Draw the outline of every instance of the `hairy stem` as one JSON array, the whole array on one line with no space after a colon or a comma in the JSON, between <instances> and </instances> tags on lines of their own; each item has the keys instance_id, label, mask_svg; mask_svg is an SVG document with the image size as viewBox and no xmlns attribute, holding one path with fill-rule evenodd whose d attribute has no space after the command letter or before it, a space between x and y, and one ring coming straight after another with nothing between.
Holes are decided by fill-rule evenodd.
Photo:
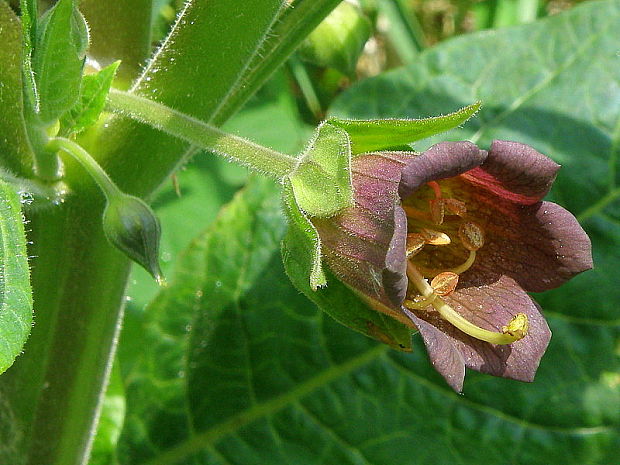
<instances>
[{"instance_id":1,"label":"hairy stem","mask_svg":"<svg viewBox=\"0 0 620 465\"><path fill-rule=\"evenodd\" d=\"M129 93L114 90L109 94L107 103L108 109L131 117L193 144L203 149L209 150L257 171L275 178L283 178L295 169L298 162L296 158L265 147L243 138L229 134L217 128L192 117L146 98Z\"/></svg>"}]
</instances>

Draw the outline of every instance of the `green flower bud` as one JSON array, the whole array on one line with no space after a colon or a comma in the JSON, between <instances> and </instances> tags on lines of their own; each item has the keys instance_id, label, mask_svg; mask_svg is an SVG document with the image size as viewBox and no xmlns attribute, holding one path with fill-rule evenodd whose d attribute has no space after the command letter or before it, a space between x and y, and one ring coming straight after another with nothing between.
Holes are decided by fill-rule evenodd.
<instances>
[{"instance_id":1,"label":"green flower bud","mask_svg":"<svg viewBox=\"0 0 620 465\"><path fill-rule=\"evenodd\" d=\"M159 285L164 285L164 279L160 269L158 257L159 253L159 241L161 233L159 221L152 209L141 199L125 194L112 197L108 202L103 215L103 229L108 240L116 247L131 259L147 270L157 281Z\"/></svg>"},{"instance_id":2,"label":"green flower bud","mask_svg":"<svg viewBox=\"0 0 620 465\"><path fill-rule=\"evenodd\" d=\"M365 44L372 32L371 24L358 7L343 1L301 44L298 51L302 59L318 66L333 68L348 76L353 75L359 57L363 50Z\"/></svg>"}]
</instances>

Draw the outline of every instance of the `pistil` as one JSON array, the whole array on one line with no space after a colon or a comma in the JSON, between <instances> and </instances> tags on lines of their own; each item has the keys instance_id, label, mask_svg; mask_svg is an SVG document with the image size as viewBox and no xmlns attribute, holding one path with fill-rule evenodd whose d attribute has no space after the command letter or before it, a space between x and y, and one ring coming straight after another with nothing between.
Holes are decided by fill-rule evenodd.
<instances>
[{"instance_id":1,"label":"pistil","mask_svg":"<svg viewBox=\"0 0 620 465\"><path fill-rule=\"evenodd\" d=\"M477 339L485 341L493 344L504 345L513 343L523 338L527 333L529 324L527 316L522 313L517 314L507 325L503 326L501 332L496 332L487 330L480 327L467 320L446 303L443 299L437 295L433 289L411 261L407 262L407 275L410 281L425 299L437 310L441 317L465 333Z\"/></svg>"}]
</instances>

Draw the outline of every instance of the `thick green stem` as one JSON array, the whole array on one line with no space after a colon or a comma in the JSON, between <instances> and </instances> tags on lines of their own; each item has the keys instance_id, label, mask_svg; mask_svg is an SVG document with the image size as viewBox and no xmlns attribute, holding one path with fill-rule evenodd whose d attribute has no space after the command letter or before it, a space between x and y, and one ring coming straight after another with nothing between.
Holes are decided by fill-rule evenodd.
<instances>
[{"instance_id":1,"label":"thick green stem","mask_svg":"<svg viewBox=\"0 0 620 465\"><path fill-rule=\"evenodd\" d=\"M114 90L109 94L107 103L108 109L131 117L206 150L209 150L264 174L277 178L283 178L294 170L299 162L296 158L262 146L246 139L226 133L215 127L149 99L129 93Z\"/></svg>"}]
</instances>

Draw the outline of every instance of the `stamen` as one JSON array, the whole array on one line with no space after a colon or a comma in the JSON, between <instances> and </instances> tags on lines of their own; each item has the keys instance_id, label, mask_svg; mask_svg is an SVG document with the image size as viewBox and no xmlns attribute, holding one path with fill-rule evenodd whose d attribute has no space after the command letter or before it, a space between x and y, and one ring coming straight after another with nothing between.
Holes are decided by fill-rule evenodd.
<instances>
[{"instance_id":1,"label":"stamen","mask_svg":"<svg viewBox=\"0 0 620 465\"><path fill-rule=\"evenodd\" d=\"M481 227L476 224L472 222L462 222L459 228L458 234L460 239L462 243L465 248L471 251L475 251L481 248L484 244L484 233Z\"/></svg>"},{"instance_id":2,"label":"stamen","mask_svg":"<svg viewBox=\"0 0 620 465\"><path fill-rule=\"evenodd\" d=\"M451 294L456 289L458 282L459 278L458 274L451 272L442 272L437 275L432 279L430 284L434 291L434 293L440 296L445 296Z\"/></svg>"},{"instance_id":3,"label":"stamen","mask_svg":"<svg viewBox=\"0 0 620 465\"><path fill-rule=\"evenodd\" d=\"M429 229L423 227L420 232L424 239L427 244L432 245L447 245L451 243L450 237L446 234L442 232Z\"/></svg>"},{"instance_id":4,"label":"stamen","mask_svg":"<svg viewBox=\"0 0 620 465\"><path fill-rule=\"evenodd\" d=\"M443 199L443 202L448 211L455 215L462 216L466 214L467 210L466 206L464 202L457 199L452 198Z\"/></svg>"},{"instance_id":5,"label":"stamen","mask_svg":"<svg viewBox=\"0 0 620 465\"><path fill-rule=\"evenodd\" d=\"M438 297L434 294L427 298L423 298L419 300L414 300L406 299L402 304L409 309L413 310L418 309L423 309L431 305L433 301Z\"/></svg>"},{"instance_id":6,"label":"stamen","mask_svg":"<svg viewBox=\"0 0 620 465\"><path fill-rule=\"evenodd\" d=\"M476 251L470 250L469 255L469 256L466 261L462 264L449 270L449 271L453 273L460 274L466 271L474 264L476 256Z\"/></svg>"},{"instance_id":7,"label":"stamen","mask_svg":"<svg viewBox=\"0 0 620 465\"><path fill-rule=\"evenodd\" d=\"M402 207L405 212L407 217L413 219L424 221L432 221L430 213L411 207L412 206L403 205Z\"/></svg>"},{"instance_id":8,"label":"stamen","mask_svg":"<svg viewBox=\"0 0 620 465\"><path fill-rule=\"evenodd\" d=\"M526 315L521 313L516 315L506 326L502 327L502 332L496 332L483 329L468 321L439 297L413 264L408 260L407 267L407 275L410 281L426 299L436 294L436 296L431 303L441 316L441 317L465 333L477 339L485 341L493 344L504 345L513 343L523 338L527 334L528 326L528 319Z\"/></svg>"},{"instance_id":9,"label":"stamen","mask_svg":"<svg viewBox=\"0 0 620 465\"><path fill-rule=\"evenodd\" d=\"M434 192L435 198L437 199L441 199L442 197L442 193L440 185L435 181L431 181L426 184L430 187L431 187Z\"/></svg>"},{"instance_id":10,"label":"stamen","mask_svg":"<svg viewBox=\"0 0 620 465\"><path fill-rule=\"evenodd\" d=\"M433 222L438 225L443 224L445 211L444 206L444 199L430 199L429 204L430 214Z\"/></svg>"},{"instance_id":11,"label":"stamen","mask_svg":"<svg viewBox=\"0 0 620 465\"><path fill-rule=\"evenodd\" d=\"M422 234L418 233L408 233L406 240L406 252L407 258L409 258L421 251L426 242Z\"/></svg>"}]
</instances>

